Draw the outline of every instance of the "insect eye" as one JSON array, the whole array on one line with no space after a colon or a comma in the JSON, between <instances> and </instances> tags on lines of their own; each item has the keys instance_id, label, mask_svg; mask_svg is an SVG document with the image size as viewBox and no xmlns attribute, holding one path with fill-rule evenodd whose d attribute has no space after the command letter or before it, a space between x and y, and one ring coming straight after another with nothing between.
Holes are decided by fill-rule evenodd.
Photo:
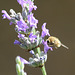
<instances>
[{"instance_id":1,"label":"insect eye","mask_svg":"<svg viewBox=\"0 0 75 75\"><path fill-rule=\"evenodd\" d=\"M49 40L47 40L47 43L49 43Z\"/></svg>"}]
</instances>

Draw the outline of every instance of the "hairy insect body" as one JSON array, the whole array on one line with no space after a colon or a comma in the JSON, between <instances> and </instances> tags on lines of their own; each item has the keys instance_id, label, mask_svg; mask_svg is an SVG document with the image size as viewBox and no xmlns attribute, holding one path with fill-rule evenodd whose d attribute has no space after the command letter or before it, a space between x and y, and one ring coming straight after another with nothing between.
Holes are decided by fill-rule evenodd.
<instances>
[{"instance_id":1,"label":"hairy insect body","mask_svg":"<svg viewBox=\"0 0 75 75\"><path fill-rule=\"evenodd\" d=\"M47 44L50 46L54 46L56 49L61 46L62 46L68 49L68 47L62 44L59 39L53 36L50 36L47 40Z\"/></svg>"}]
</instances>

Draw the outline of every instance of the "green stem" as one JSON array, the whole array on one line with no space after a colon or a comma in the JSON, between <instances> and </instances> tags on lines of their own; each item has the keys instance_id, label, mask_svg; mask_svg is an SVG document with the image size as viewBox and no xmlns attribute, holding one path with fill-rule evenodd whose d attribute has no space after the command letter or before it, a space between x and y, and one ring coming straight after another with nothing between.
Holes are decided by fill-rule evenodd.
<instances>
[{"instance_id":1,"label":"green stem","mask_svg":"<svg viewBox=\"0 0 75 75\"><path fill-rule=\"evenodd\" d=\"M40 54L41 50L40 52L40 47L37 48L37 53Z\"/></svg>"},{"instance_id":2,"label":"green stem","mask_svg":"<svg viewBox=\"0 0 75 75\"><path fill-rule=\"evenodd\" d=\"M43 75L47 75L46 70L44 65L42 68L41 66L41 70ZM39 47L37 48L36 49L38 54L40 54L41 50L40 52L40 47ZM33 35L34 33L34 36L36 31L34 27L33 29ZM39 36L36 37L39 38Z\"/></svg>"},{"instance_id":3,"label":"green stem","mask_svg":"<svg viewBox=\"0 0 75 75\"><path fill-rule=\"evenodd\" d=\"M47 75L46 70L44 65L41 69L43 75Z\"/></svg>"},{"instance_id":4,"label":"green stem","mask_svg":"<svg viewBox=\"0 0 75 75\"><path fill-rule=\"evenodd\" d=\"M43 75L47 75L46 70L44 65L42 68L41 66L41 70ZM40 47L38 47L37 50L38 54L40 54Z\"/></svg>"},{"instance_id":5,"label":"green stem","mask_svg":"<svg viewBox=\"0 0 75 75\"><path fill-rule=\"evenodd\" d=\"M33 26L33 31L32 29L34 36L36 31L34 27Z\"/></svg>"}]
</instances>

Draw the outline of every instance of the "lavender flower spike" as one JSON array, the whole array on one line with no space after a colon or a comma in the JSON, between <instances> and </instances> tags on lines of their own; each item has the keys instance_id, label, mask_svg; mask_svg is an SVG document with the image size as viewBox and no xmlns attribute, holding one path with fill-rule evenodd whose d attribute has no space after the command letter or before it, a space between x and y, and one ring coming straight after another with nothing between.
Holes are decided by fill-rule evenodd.
<instances>
[{"instance_id":1,"label":"lavender flower spike","mask_svg":"<svg viewBox=\"0 0 75 75\"><path fill-rule=\"evenodd\" d=\"M47 53L44 53L44 51L41 51L39 55L38 53L33 55L33 59L31 56L29 59L30 64L29 65L33 67L42 67L45 63L47 60Z\"/></svg>"},{"instance_id":2,"label":"lavender flower spike","mask_svg":"<svg viewBox=\"0 0 75 75\"><path fill-rule=\"evenodd\" d=\"M29 61L28 61L24 59L19 56L16 57L16 67L17 75L27 75L26 71L25 73L24 70L24 64L26 64L32 67L40 67L42 71L43 75L47 75L46 72L45 67L44 65L47 60L47 52L50 48L52 51L52 48L47 45L47 41L43 41L45 36L48 36L46 35L50 36L49 31L50 30L46 29L46 24L45 22L42 26L42 32L41 37L39 31L36 30L38 22L39 21L35 18L33 13L32 12L33 8L35 11L37 8L38 7L34 5L34 0L17 0L17 1L22 7L22 13L18 12L20 13L16 13L13 9L10 9L10 15L8 15L8 13L4 10L2 10L3 15L2 15L4 20L6 18L10 20L10 25L15 24L15 30L18 34L18 40L15 40L14 44L18 44L19 46L25 50L26 50L32 54L32 57L29 58ZM43 44L44 46L44 51L41 51L40 49L40 45Z\"/></svg>"},{"instance_id":3,"label":"lavender flower spike","mask_svg":"<svg viewBox=\"0 0 75 75\"><path fill-rule=\"evenodd\" d=\"M28 75L26 74L28 73L24 72L24 64L25 63L21 62L20 56L17 56L16 59L16 70L18 75Z\"/></svg>"},{"instance_id":4,"label":"lavender flower spike","mask_svg":"<svg viewBox=\"0 0 75 75\"><path fill-rule=\"evenodd\" d=\"M32 67L42 67L47 60L47 53L44 53L42 50L39 56L38 52L37 54L33 54L32 53L33 57L30 57L28 62L27 60L26 60L20 57L19 57L22 63L23 62L25 64L26 64Z\"/></svg>"}]
</instances>

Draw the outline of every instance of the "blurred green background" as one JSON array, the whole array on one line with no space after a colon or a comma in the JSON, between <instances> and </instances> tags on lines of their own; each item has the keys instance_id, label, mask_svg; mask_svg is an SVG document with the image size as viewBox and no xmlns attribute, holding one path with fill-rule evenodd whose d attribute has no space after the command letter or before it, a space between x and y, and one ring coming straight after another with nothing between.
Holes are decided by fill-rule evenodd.
<instances>
[{"instance_id":1,"label":"blurred green background","mask_svg":"<svg viewBox=\"0 0 75 75\"><path fill-rule=\"evenodd\" d=\"M48 23L47 24L47 28L49 28L50 32L50 34L59 38L63 44L64 44L70 48L68 50L62 47L59 48L59 49L52 51L54 52L48 51L48 59L45 66L46 66L47 74L50 75L75 75L75 0L35 0L35 5L37 5L37 7L38 7L36 11L33 11L35 16L39 21L38 26L38 30L42 31L41 30L41 27L44 22ZM14 29L14 25L10 26L9 23L8 19L2 20L2 13L0 13L0 75L16 75L16 71L15 66L16 65L15 60L16 56L18 56L18 55L28 60L28 59L31 55L29 53L25 52L26 51L22 49L18 46L13 44L14 40L17 39L17 34ZM3 9L5 9L8 13L11 7L13 9L17 12L21 12L21 7L17 2L17 0L1 0L0 3L0 12ZM34 68L30 67L27 65L25 65L25 71L26 71L28 75L42 75L41 70L38 68Z\"/></svg>"}]
</instances>

